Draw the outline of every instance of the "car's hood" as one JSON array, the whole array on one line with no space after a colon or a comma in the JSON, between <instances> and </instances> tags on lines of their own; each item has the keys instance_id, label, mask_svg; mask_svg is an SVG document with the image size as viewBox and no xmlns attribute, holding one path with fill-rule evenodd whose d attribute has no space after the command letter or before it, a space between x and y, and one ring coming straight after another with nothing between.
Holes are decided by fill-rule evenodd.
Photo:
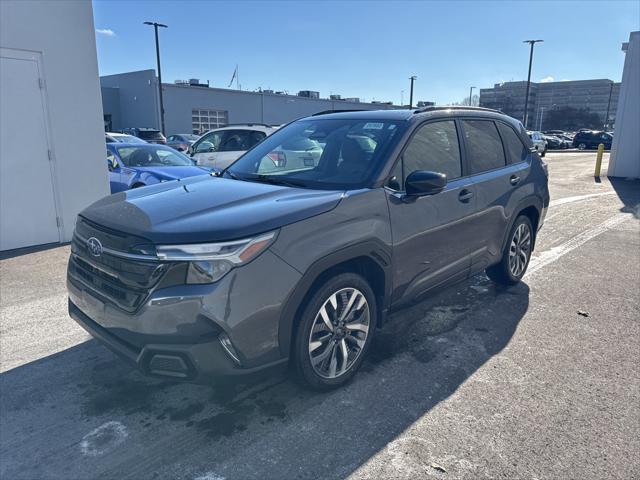
<instances>
[{"instance_id":1,"label":"car's hood","mask_svg":"<svg viewBox=\"0 0 640 480\"><path fill-rule=\"evenodd\" d=\"M241 238L272 230L280 227L333 209L342 198L343 192L333 191L311 190L219 178L208 175L188 178L184 180L164 183L119 193L103 198L81 212L81 216L102 226L146 238L157 244L206 242L221 241Z\"/></svg>"},{"instance_id":2,"label":"car's hood","mask_svg":"<svg viewBox=\"0 0 640 480\"><path fill-rule=\"evenodd\" d=\"M174 180L199 175L203 175L209 173L211 169L206 169L196 166L169 166L165 167L135 167L135 170L148 173L165 180Z\"/></svg>"}]
</instances>

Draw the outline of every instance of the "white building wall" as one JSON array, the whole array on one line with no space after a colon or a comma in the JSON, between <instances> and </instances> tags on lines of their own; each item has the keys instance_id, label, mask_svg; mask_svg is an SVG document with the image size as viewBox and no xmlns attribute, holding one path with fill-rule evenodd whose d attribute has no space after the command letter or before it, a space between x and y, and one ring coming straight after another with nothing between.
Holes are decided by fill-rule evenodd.
<instances>
[{"instance_id":1,"label":"white building wall","mask_svg":"<svg viewBox=\"0 0 640 480\"><path fill-rule=\"evenodd\" d=\"M640 31L630 33L629 43L623 45L623 50L626 50L626 55L616 118L615 131L608 171L608 176L615 177L621 177L640 178L640 35Z\"/></svg>"},{"instance_id":2,"label":"white building wall","mask_svg":"<svg viewBox=\"0 0 640 480\"><path fill-rule=\"evenodd\" d=\"M0 45L3 55L30 58L39 64L40 77L43 81L43 101L48 149L51 153L51 180L54 193L56 215L59 219L58 241L70 241L77 213L94 201L110 193L106 166L103 122L92 7L89 0L42 0L0 1ZM34 211L43 196L27 182L23 187L30 193L20 197L25 202L35 202L28 205L4 201L0 205L0 216L9 209L20 209L25 212ZM3 152L21 151L14 145L3 145L0 151L0 160L5 166L12 162L11 170L24 176L25 172L18 172L19 165L42 164L42 159L22 158L3 158ZM12 121L10 109L0 105L1 122L0 128L5 129ZM5 130L2 138L11 143L14 136L6 134L10 130ZM21 245L3 246L0 250L29 245L28 241ZM13 88L19 88L19 83L12 82ZM48 155L45 148L43 155Z\"/></svg>"}]
</instances>

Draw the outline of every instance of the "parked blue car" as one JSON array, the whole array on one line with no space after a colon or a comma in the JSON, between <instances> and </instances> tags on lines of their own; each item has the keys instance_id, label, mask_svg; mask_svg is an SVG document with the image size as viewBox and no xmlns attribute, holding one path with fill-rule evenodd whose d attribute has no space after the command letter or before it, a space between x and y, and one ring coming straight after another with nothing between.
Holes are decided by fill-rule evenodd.
<instances>
[{"instance_id":1,"label":"parked blue car","mask_svg":"<svg viewBox=\"0 0 640 480\"><path fill-rule=\"evenodd\" d=\"M195 165L193 160L172 148L156 144L106 143L111 194L143 186L156 184L162 182L211 173L210 170Z\"/></svg>"}]
</instances>

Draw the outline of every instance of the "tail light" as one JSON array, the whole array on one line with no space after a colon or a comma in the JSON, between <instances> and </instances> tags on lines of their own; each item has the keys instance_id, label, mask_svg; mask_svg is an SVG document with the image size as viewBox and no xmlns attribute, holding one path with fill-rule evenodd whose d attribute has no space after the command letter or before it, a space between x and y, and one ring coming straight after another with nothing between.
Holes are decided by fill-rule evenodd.
<instances>
[{"instance_id":1,"label":"tail light","mask_svg":"<svg viewBox=\"0 0 640 480\"><path fill-rule=\"evenodd\" d=\"M274 151L270 153L269 152L268 156L273 162L276 167L282 167L286 166L286 156L284 152L278 151Z\"/></svg>"}]
</instances>

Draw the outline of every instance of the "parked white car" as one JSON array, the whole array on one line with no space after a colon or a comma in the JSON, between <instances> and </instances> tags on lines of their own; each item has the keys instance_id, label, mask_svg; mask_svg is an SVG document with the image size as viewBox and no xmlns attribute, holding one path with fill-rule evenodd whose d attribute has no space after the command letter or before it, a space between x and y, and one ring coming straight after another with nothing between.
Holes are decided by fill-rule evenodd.
<instances>
[{"instance_id":1,"label":"parked white car","mask_svg":"<svg viewBox=\"0 0 640 480\"><path fill-rule=\"evenodd\" d=\"M221 170L228 166L241 156L245 152L277 130L277 127L261 124L243 124L241 125L231 125L209 131L199 138L189 149L189 153L197 165L212 169Z\"/></svg>"},{"instance_id":2,"label":"parked white car","mask_svg":"<svg viewBox=\"0 0 640 480\"><path fill-rule=\"evenodd\" d=\"M538 153L541 157L545 156L547 148L547 141L543 138L543 134L538 131L528 131L527 134L531 138L532 142Z\"/></svg>"}]
</instances>

